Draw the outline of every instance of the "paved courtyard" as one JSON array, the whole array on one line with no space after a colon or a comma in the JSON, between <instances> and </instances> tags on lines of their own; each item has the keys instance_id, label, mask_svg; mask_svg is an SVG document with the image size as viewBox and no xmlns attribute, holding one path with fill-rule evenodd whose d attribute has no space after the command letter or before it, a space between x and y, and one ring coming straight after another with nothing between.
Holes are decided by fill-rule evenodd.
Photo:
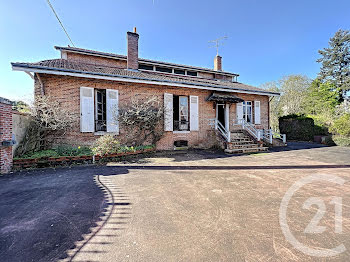
<instances>
[{"instance_id":1,"label":"paved courtyard","mask_svg":"<svg viewBox=\"0 0 350 262\"><path fill-rule=\"evenodd\" d=\"M0 209L13 198L9 205L19 199L19 210L13 210L8 214L0 213L0 240L7 245L0 248L0 255L7 261L39 261L55 261L59 258L63 261L350 261L350 184L350 148L331 147L305 149L235 156L199 151L163 155L158 154L151 157L127 162L109 163L107 167L64 168L53 171L36 171L25 175L17 174L12 178L0 178ZM309 175L317 175L318 179L332 174L347 181L342 185L327 181L315 181L300 188L291 198L287 207L286 220L292 235L306 248L323 251L343 244L346 250L341 253L327 258L313 257L298 250L287 240L282 231L279 218L281 202L288 189L298 180ZM38 195L32 200L14 192L34 180L38 190L42 182L51 192L52 207ZM319 209L313 201L308 209L304 203L311 197L318 197L327 209L315 226L324 226L324 232L316 234L303 232ZM57 219L53 227L57 226L63 230L56 230L54 236L44 233L47 244L43 246L39 240L36 245L20 237L26 234L34 239L44 232L52 230L49 218L42 218L45 213L51 214L53 210L60 215L51 219ZM11 219L27 212L33 216L23 218L14 225ZM334 197L342 197L340 206L333 203ZM17 237L9 240L8 232L15 232ZM45 221L45 225L35 223L39 217ZM16 254L23 252L27 254L16 260ZM341 222L341 233L335 221ZM342 217L336 212L341 207ZM304 148L296 145L293 149Z\"/></svg>"}]
</instances>

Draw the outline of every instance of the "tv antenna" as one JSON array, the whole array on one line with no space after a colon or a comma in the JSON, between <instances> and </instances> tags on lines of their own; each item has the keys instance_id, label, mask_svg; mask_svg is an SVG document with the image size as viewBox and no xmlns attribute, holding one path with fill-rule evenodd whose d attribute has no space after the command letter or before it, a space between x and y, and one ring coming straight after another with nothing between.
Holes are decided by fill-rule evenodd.
<instances>
[{"instance_id":1,"label":"tv antenna","mask_svg":"<svg viewBox=\"0 0 350 262\"><path fill-rule=\"evenodd\" d=\"M224 37L216 38L218 39L207 41L213 45L210 47L215 48L216 48L217 54L218 57L219 53L219 47L224 45L224 40L226 40L229 38L226 36L222 36Z\"/></svg>"}]
</instances>

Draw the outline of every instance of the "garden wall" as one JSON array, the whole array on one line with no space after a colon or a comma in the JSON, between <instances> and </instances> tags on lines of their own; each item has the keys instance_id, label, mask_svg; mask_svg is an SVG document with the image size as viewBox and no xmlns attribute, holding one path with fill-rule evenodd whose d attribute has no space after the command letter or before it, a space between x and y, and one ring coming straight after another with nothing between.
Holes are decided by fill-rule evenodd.
<instances>
[{"instance_id":1,"label":"garden wall","mask_svg":"<svg viewBox=\"0 0 350 262\"><path fill-rule=\"evenodd\" d=\"M25 132L30 123L30 117L28 114L17 112L19 111L13 111L12 118L13 133L15 138L16 143L12 148L13 153L18 146L20 142L21 142L25 135Z\"/></svg>"},{"instance_id":2,"label":"garden wall","mask_svg":"<svg viewBox=\"0 0 350 262\"><path fill-rule=\"evenodd\" d=\"M0 173L2 174L7 173L11 170L12 166L13 159L12 152L12 102L4 98L0 97Z\"/></svg>"}]
</instances>

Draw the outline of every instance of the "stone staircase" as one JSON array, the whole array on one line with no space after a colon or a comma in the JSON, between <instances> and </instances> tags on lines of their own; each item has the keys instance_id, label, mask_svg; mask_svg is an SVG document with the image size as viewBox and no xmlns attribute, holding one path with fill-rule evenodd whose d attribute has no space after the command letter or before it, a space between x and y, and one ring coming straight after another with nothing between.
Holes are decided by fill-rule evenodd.
<instances>
[{"instance_id":1,"label":"stone staircase","mask_svg":"<svg viewBox=\"0 0 350 262\"><path fill-rule=\"evenodd\" d=\"M264 147L263 144L256 141L251 137L247 131L243 130L236 130L232 132L231 133L231 140L230 142L226 142L226 147L225 152L228 153L249 153L256 152L265 151L269 148L268 147Z\"/></svg>"}]
</instances>

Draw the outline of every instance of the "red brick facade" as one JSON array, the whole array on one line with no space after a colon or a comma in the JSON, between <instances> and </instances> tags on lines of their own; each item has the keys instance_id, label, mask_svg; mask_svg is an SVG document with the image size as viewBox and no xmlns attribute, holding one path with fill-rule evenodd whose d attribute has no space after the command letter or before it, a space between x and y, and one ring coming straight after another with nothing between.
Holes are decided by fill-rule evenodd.
<instances>
[{"instance_id":1,"label":"red brick facade","mask_svg":"<svg viewBox=\"0 0 350 262\"><path fill-rule=\"evenodd\" d=\"M251 107L245 107L251 110L252 123L254 123L255 101L260 101L260 108L256 112L261 124L256 128L269 129L269 92L237 82L237 74L222 71L222 58L217 55L214 61L214 70L210 69L169 63L139 58L138 53L138 44L139 36L134 28L134 32L127 32L127 56L79 48L65 47L56 47L61 53L61 59L46 60L35 64L13 63L15 68L31 68L35 74L35 95L47 95L61 103L61 106L76 115L78 120L74 128L62 138L56 138L56 143L64 143L78 145L91 145L105 130L118 133L121 144L125 142L125 131L122 126L117 127L111 119L111 110L107 108L108 101L121 109L130 103L133 97L149 95L157 96L159 101L172 116L167 116L165 130L173 130L172 126L176 123L178 129L193 129L189 131L165 131L164 135L158 143L156 148L169 150L174 148L174 141L186 140L189 147L196 147L205 148L217 143L210 119L217 119L216 102L206 100L213 92L226 94L225 100L216 99L215 101L251 101ZM234 128L233 123L237 119L236 110L237 104L225 104L225 112L221 111L222 107L220 105L220 116L230 130ZM182 101L190 101L187 105L180 106L180 96L187 96L188 99L181 97ZM239 117L242 118L243 103L239 108ZM107 93L113 93L115 98L108 98ZM96 91L96 89L106 90L106 89L119 91ZM164 105L164 98L165 93L167 98ZM99 130L98 135L92 130ZM177 104L173 111L173 103ZM234 93L230 91L241 90ZM237 97L228 96L230 94Z\"/></svg>"},{"instance_id":2,"label":"red brick facade","mask_svg":"<svg viewBox=\"0 0 350 262\"><path fill-rule=\"evenodd\" d=\"M12 107L11 102L5 99L1 98L0 99L0 174L7 173L11 170L12 166L12 147L10 146L3 146L2 143L4 141L11 141L12 139Z\"/></svg>"},{"instance_id":3,"label":"red brick facade","mask_svg":"<svg viewBox=\"0 0 350 262\"><path fill-rule=\"evenodd\" d=\"M215 118L216 114L216 110L214 102L205 101L212 91L192 88L188 88L164 86L103 80L92 79L64 76L47 75L41 74L41 78L45 88L45 94L60 102L63 108L68 109L79 117L80 113L80 87L91 87L97 89L112 89L119 90L119 109L131 102L132 97L139 95L153 95L158 96L163 105L164 93L169 93L176 95L190 96L191 95L198 96L199 100L199 131L176 131L165 132L163 137L157 144L158 149L170 150L174 148L174 141L181 140L187 140L190 147L197 147L204 148L212 146L216 139L209 138L212 136L212 130L209 124L209 119ZM63 138L56 142L78 145L91 145L99 136L94 133L81 133L78 121L76 127ZM253 101L258 100L261 104L261 123L258 127L267 129L269 125L268 110L269 96L238 93L233 94L247 101ZM230 125L236 118L236 104L231 104L229 113ZM123 142L125 133L121 125L119 137L120 141ZM34 87L41 88L37 82Z\"/></svg>"}]
</instances>

